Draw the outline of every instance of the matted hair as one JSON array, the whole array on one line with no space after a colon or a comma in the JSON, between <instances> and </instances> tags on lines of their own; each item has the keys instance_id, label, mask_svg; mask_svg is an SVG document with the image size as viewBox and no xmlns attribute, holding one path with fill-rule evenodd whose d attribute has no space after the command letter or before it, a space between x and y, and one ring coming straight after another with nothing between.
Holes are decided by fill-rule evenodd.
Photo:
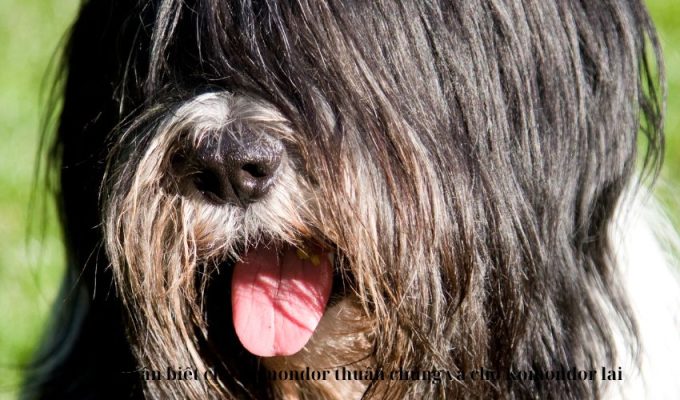
<instances>
[{"instance_id":1,"label":"matted hair","mask_svg":"<svg viewBox=\"0 0 680 400\"><path fill-rule=\"evenodd\" d=\"M92 0L84 3L65 54L64 102L51 162L60 172L60 204L69 257L64 293L73 293L55 309L57 323L43 363L27 379L26 395L61 398L142 396L185 398L298 396L302 398L346 395L328 382L274 382L267 379L266 368L359 366L386 370L536 369L615 365L618 337L634 352L637 332L616 272L607 230L622 192L635 173L638 132L647 136L645 167L655 173L662 157L662 68L657 37L641 0L340 1ZM336 307L329 310L306 350L298 358L262 360L247 353L236 339L230 318L223 262L234 249L224 243L246 243L245 233L292 243L305 235L332 245L337 252L336 269L344 288ZM174 149L199 138L185 131L214 131L244 118L284 142L292 174L270 211L250 209L227 215L174 193L165 169ZM602 387L582 380L399 381L377 379L362 387L364 398L598 398ZM138 368L162 369L168 366L216 368L216 381L142 380ZM223 121L239 101L255 114Z\"/></svg>"}]
</instances>

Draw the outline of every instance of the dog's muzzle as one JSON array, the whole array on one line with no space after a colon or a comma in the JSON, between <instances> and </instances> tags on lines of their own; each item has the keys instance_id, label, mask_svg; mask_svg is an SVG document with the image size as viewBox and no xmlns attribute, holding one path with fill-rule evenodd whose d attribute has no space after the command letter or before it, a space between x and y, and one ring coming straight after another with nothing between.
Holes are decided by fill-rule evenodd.
<instances>
[{"instance_id":1,"label":"dog's muzzle","mask_svg":"<svg viewBox=\"0 0 680 400\"><path fill-rule=\"evenodd\" d=\"M291 355L301 350L310 339L323 315L332 290L333 270L332 251L320 245L313 238L301 237L293 243L271 237L267 240L244 241L242 252L224 265L233 264L231 283L231 304L234 329L242 345L253 354L264 357ZM295 189L295 185L285 180L291 173L286 150L280 139L241 121L208 128L192 125L193 134L170 151L170 172L182 196L198 202L189 202L201 208L208 203L212 215L233 215L234 208L244 215L258 215L276 208L277 195ZM212 222L215 232L223 228L219 223Z\"/></svg>"}]
</instances>

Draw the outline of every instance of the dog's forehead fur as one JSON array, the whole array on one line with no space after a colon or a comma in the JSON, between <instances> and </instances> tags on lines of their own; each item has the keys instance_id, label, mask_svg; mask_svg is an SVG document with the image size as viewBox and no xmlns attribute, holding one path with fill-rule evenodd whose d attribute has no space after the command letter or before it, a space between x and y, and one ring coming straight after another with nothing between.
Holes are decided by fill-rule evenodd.
<instances>
[{"instance_id":1,"label":"dog's forehead fur","mask_svg":"<svg viewBox=\"0 0 680 400\"><path fill-rule=\"evenodd\" d=\"M386 370L552 369L616 364L613 338L624 338L628 350L636 347L636 329L614 267L607 229L623 190L634 173L638 132L648 136L645 168L656 172L662 140L660 86L649 62L659 62L658 38L640 1L294 1L91 1L85 2L69 42L63 106L53 160L61 169L61 203L72 271L83 272L77 283L90 297L66 306L75 338L73 351L58 361L62 372L51 370L41 375L54 393L75 396L104 391L164 398L253 397L324 398L355 396L386 398L580 398L601 397L604 387L589 381L421 381L266 381L266 369L324 369L345 366ZM293 357L260 359L246 352L237 341L229 319L228 286L219 265L259 239L295 243L302 237L314 237L338 250L337 271L347 288L327 312L307 347ZM281 174L271 194L252 207L214 206L175 191L167 165L175 150L240 130L253 129L286 147ZM219 380L145 380L119 372L189 366L218 371ZM108 389L59 385L86 369Z\"/></svg>"}]
</instances>

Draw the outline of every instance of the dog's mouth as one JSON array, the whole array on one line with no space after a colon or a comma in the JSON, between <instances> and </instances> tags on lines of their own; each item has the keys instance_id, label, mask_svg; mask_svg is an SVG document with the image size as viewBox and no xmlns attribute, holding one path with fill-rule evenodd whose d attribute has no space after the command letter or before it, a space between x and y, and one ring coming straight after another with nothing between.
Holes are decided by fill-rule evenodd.
<instances>
[{"instance_id":1,"label":"dog's mouth","mask_svg":"<svg viewBox=\"0 0 680 400\"><path fill-rule=\"evenodd\" d=\"M244 348L256 356L266 357L292 355L301 350L311 337L325 311L333 284L333 253L316 244L306 243L298 247L288 244L275 244L267 243L248 249L239 261L235 263L231 283L231 300L233 324L236 334Z\"/></svg>"}]
</instances>

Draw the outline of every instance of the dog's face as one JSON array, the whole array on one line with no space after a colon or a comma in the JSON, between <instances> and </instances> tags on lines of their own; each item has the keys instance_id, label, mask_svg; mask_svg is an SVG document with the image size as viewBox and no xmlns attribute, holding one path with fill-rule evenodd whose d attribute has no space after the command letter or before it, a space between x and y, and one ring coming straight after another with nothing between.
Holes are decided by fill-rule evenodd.
<instances>
[{"instance_id":1,"label":"dog's face","mask_svg":"<svg viewBox=\"0 0 680 400\"><path fill-rule=\"evenodd\" d=\"M597 394L598 386L582 382L520 382L372 380L267 381L266 370L351 368L396 371L540 368L601 364L612 357L610 311L620 314L624 336L632 326L611 270L606 229L617 200L633 169L641 104L652 145L657 144L658 99L640 83L646 75L645 39L654 33L643 9L635 0L616 5L552 2L298 2L167 1L109 9L103 0L88 3L74 29L69 58L70 69L58 143L62 148L64 207L73 257L81 267L108 261L112 268L85 282L116 282L112 303L120 306L137 368L156 370L185 367L216 371L216 379L142 381L145 393L156 396L270 396L309 397L458 395L510 397L564 391L571 397ZM104 242L106 254L93 261L89 255L98 242ZM85 237L100 222L104 236Z\"/></svg>"}]
</instances>

